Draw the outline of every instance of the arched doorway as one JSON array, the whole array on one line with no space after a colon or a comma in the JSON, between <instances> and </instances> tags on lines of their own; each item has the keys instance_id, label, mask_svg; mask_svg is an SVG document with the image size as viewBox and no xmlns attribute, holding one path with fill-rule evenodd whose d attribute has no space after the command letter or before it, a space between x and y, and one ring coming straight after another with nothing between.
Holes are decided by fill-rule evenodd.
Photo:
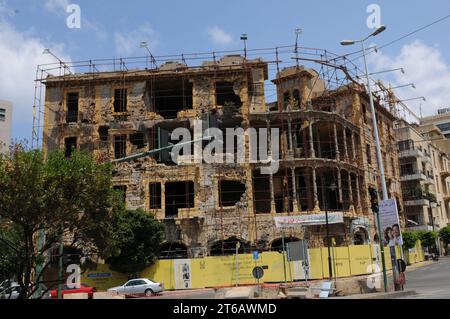
<instances>
[{"instance_id":1,"label":"arched doorway","mask_svg":"<svg viewBox=\"0 0 450 319\"><path fill-rule=\"evenodd\" d=\"M354 245L364 245L368 243L368 234L366 229L362 227L359 227L355 229L353 233L353 238L352 240Z\"/></svg>"},{"instance_id":2,"label":"arched doorway","mask_svg":"<svg viewBox=\"0 0 450 319\"><path fill-rule=\"evenodd\" d=\"M282 246L283 241L282 238L278 238L272 241L270 250L273 251L279 251L279 252L283 251L283 244ZM285 245L290 242L294 242L299 241L301 240L296 237L286 237L284 240Z\"/></svg>"},{"instance_id":3,"label":"arched doorway","mask_svg":"<svg viewBox=\"0 0 450 319\"><path fill-rule=\"evenodd\" d=\"M187 246L182 243L176 242L166 242L161 245L160 253L159 258L162 259L184 259L188 258L188 251Z\"/></svg>"},{"instance_id":4,"label":"arched doorway","mask_svg":"<svg viewBox=\"0 0 450 319\"><path fill-rule=\"evenodd\" d=\"M231 237L227 239L222 241L217 241L211 246L210 251L210 256L219 256L234 255L236 252L236 245L239 241L241 247L237 250L239 254L245 253L249 253L250 251L250 247L249 243L235 237Z\"/></svg>"}]
</instances>

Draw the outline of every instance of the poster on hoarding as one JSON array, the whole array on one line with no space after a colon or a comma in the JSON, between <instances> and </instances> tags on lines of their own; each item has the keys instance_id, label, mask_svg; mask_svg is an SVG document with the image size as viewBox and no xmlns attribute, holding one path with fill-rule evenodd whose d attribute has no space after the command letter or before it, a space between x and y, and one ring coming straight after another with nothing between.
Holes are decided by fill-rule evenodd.
<instances>
[{"instance_id":1,"label":"poster on hoarding","mask_svg":"<svg viewBox=\"0 0 450 319\"><path fill-rule=\"evenodd\" d=\"M299 226L305 226L322 225L326 224L326 214L312 214L308 215L288 216L280 216L274 217L275 223L277 228L289 228ZM328 224L334 224L343 223L343 212L332 212L328 214Z\"/></svg>"},{"instance_id":2,"label":"poster on hoarding","mask_svg":"<svg viewBox=\"0 0 450 319\"><path fill-rule=\"evenodd\" d=\"M379 209L380 220L382 229L383 240L383 244L393 248L396 244L402 246L402 241L399 218L396 199L390 199L381 201Z\"/></svg>"},{"instance_id":3,"label":"poster on hoarding","mask_svg":"<svg viewBox=\"0 0 450 319\"><path fill-rule=\"evenodd\" d=\"M173 263L174 270L175 284L175 289L190 289L191 287L191 264L189 259L175 259Z\"/></svg>"}]
</instances>

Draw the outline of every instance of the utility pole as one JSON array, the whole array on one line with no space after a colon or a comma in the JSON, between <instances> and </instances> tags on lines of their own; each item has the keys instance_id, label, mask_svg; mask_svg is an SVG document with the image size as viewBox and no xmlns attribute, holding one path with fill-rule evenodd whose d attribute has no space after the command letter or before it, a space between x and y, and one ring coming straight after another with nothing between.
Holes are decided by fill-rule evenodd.
<instances>
[{"instance_id":1,"label":"utility pole","mask_svg":"<svg viewBox=\"0 0 450 319\"><path fill-rule=\"evenodd\" d=\"M61 226L61 230L59 248L59 260L58 279L58 286L57 297L58 299L62 299L62 283L63 263L63 252L64 246L63 241L63 237L64 227L62 223Z\"/></svg>"},{"instance_id":2,"label":"utility pole","mask_svg":"<svg viewBox=\"0 0 450 319\"><path fill-rule=\"evenodd\" d=\"M247 57L247 43L246 45L248 38L247 34L241 34L240 40L241 39L244 43L244 55L246 59Z\"/></svg>"},{"instance_id":3,"label":"utility pole","mask_svg":"<svg viewBox=\"0 0 450 319\"><path fill-rule=\"evenodd\" d=\"M359 41L361 44L364 61L365 73L367 83L367 89L369 97L371 114L372 114L372 121L374 138L376 147L378 164L379 168L381 184L383 196L383 200L388 200L388 195L385 177L384 166L382 160L381 147L380 145L378 128L376 115L371 87L369 74L364 43L366 40L377 35L386 30L386 27L383 25L378 28L374 32L363 39L358 41L348 40L341 41L341 45L352 45ZM384 287L386 292L388 291L385 259L384 252L384 246L382 240L382 229L381 220L379 215L379 211L376 212L380 244L381 253L382 257L382 263L384 283ZM392 267L395 268L397 264L393 263ZM395 282L395 269L393 272Z\"/></svg>"}]
</instances>

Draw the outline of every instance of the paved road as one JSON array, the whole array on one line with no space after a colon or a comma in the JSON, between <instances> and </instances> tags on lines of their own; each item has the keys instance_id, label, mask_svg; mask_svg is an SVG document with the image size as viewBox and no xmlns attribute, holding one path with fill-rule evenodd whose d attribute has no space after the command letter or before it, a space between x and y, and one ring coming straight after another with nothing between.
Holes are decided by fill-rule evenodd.
<instances>
[{"instance_id":1,"label":"paved road","mask_svg":"<svg viewBox=\"0 0 450 319\"><path fill-rule=\"evenodd\" d=\"M407 283L405 287L408 290L415 290L418 294L414 296L403 297L406 299L431 299L435 298L442 299L450 299L450 257L441 257L439 261L425 266L421 266L407 271L406 275ZM178 291L166 291L161 296L153 297L151 298L162 299L214 299L215 293L213 289L202 289L198 290Z\"/></svg>"},{"instance_id":2,"label":"paved road","mask_svg":"<svg viewBox=\"0 0 450 319\"><path fill-rule=\"evenodd\" d=\"M429 265L412 270L406 273L406 289L411 290L415 290L419 295L407 297L404 298L427 299L450 299L450 257L441 257L439 261Z\"/></svg>"},{"instance_id":3,"label":"paved road","mask_svg":"<svg viewBox=\"0 0 450 319\"><path fill-rule=\"evenodd\" d=\"M214 299L215 295L215 291L212 289L198 289L198 290L176 291L165 291L162 295L153 297L151 298L158 299Z\"/></svg>"}]
</instances>

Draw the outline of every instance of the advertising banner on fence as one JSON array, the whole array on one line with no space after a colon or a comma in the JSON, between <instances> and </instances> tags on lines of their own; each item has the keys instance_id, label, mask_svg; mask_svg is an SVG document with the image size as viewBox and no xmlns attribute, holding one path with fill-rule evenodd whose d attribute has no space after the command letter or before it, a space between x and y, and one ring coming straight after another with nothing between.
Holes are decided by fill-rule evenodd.
<instances>
[{"instance_id":1,"label":"advertising banner on fence","mask_svg":"<svg viewBox=\"0 0 450 319\"><path fill-rule=\"evenodd\" d=\"M176 259L173 261L174 269L175 285L175 289L191 289L191 263L190 259Z\"/></svg>"},{"instance_id":2,"label":"advertising banner on fence","mask_svg":"<svg viewBox=\"0 0 450 319\"><path fill-rule=\"evenodd\" d=\"M383 236L384 244L392 247L396 245L402 245L401 233L400 226L399 217L397 207L396 199L390 199L381 201L379 209L380 219L383 232Z\"/></svg>"},{"instance_id":3,"label":"advertising banner on fence","mask_svg":"<svg viewBox=\"0 0 450 319\"><path fill-rule=\"evenodd\" d=\"M274 217L275 223L277 228L289 228L299 226L303 226L322 225L326 224L326 214L312 214L308 215L288 216L280 216ZM328 214L328 224L334 224L343 223L343 212L332 212Z\"/></svg>"}]
</instances>

